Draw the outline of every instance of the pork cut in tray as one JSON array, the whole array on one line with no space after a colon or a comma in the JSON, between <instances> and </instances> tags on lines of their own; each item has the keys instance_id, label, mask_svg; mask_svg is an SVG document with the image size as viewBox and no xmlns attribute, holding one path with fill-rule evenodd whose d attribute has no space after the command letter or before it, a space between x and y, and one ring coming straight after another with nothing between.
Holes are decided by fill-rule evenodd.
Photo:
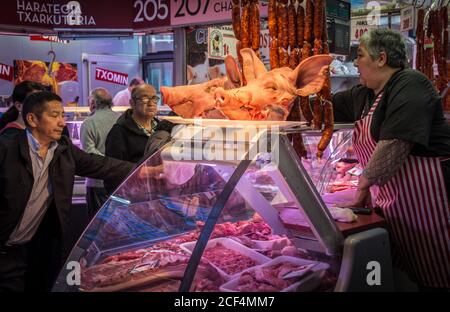
<instances>
[{"instance_id":1,"label":"pork cut in tray","mask_svg":"<svg viewBox=\"0 0 450 312\"><path fill-rule=\"evenodd\" d=\"M204 251L203 257L208 260L227 274L232 275L242 271L257 264L254 260L249 257L228 248L219 243L216 246L209 248Z\"/></svg>"},{"instance_id":2,"label":"pork cut in tray","mask_svg":"<svg viewBox=\"0 0 450 312\"><path fill-rule=\"evenodd\" d=\"M239 278L236 290L241 291L264 291L262 292L280 291L295 283L299 279L289 278L285 277L293 273L306 271L313 265L299 265L287 262L285 263L280 263L269 266L256 268L257 269L244 272ZM301 276L297 276L297 278L301 278Z\"/></svg>"},{"instance_id":3,"label":"pork cut in tray","mask_svg":"<svg viewBox=\"0 0 450 312\"><path fill-rule=\"evenodd\" d=\"M118 253L102 258L95 264L88 267L84 265L81 268L81 289L87 291L113 291L143 289L149 290L166 289L165 280L180 280L183 276L190 256L183 252L180 248L180 244L197 240L203 223L199 223L197 230L178 236L170 240L159 242L150 247ZM264 222L256 222L241 221L234 223L227 222L217 225L213 233L214 238L234 235L244 235L253 234L259 237L268 237L271 233L270 227ZM216 291L223 281L218 272L208 263L202 261L197 272L192 288L195 291ZM169 289L176 287L172 285Z\"/></svg>"}]
</instances>

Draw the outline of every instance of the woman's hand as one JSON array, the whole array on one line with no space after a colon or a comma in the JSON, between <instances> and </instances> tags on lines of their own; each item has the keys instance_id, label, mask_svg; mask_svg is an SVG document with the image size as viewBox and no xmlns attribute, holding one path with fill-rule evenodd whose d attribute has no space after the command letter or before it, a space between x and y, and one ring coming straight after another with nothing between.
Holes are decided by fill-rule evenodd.
<instances>
[{"instance_id":1,"label":"woman's hand","mask_svg":"<svg viewBox=\"0 0 450 312\"><path fill-rule=\"evenodd\" d=\"M365 189L360 189L358 188L357 192L353 201L340 204L336 205L342 208L361 207L372 207L370 190L369 188Z\"/></svg>"},{"instance_id":2,"label":"woman's hand","mask_svg":"<svg viewBox=\"0 0 450 312\"><path fill-rule=\"evenodd\" d=\"M355 197L353 201L340 204L336 205L343 208L358 207L367 207L372 208L372 203L370 189L370 184L368 180L362 175L361 175L358 182L358 188Z\"/></svg>"}]
</instances>

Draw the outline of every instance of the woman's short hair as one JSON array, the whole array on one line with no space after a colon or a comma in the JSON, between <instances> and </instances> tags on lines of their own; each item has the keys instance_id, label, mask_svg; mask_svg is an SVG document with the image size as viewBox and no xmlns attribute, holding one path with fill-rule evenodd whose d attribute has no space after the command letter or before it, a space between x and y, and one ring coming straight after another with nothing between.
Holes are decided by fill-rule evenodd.
<instances>
[{"instance_id":1,"label":"woman's short hair","mask_svg":"<svg viewBox=\"0 0 450 312\"><path fill-rule=\"evenodd\" d=\"M360 45L363 45L367 50L370 56L374 59L379 57L381 52L385 52L387 57L387 65L393 68L405 68L407 65L406 46L403 38L401 34L397 32L387 28L380 28L378 29L374 29L366 33L361 37L360 41Z\"/></svg>"},{"instance_id":2,"label":"woman's short hair","mask_svg":"<svg viewBox=\"0 0 450 312\"><path fill-rule=\"evenodd\" d=\"M23 81L16 85L13 90L12 97L13 105L11 105L9 109L4 113L0 119L0 129L3 129L8 123L16 120L19 116L19 112L14 103L17 102L23 103L27 95L34 91L41 91L45 90L44 86L40 83L29 81Z\"/></svg>"}]
</instances>

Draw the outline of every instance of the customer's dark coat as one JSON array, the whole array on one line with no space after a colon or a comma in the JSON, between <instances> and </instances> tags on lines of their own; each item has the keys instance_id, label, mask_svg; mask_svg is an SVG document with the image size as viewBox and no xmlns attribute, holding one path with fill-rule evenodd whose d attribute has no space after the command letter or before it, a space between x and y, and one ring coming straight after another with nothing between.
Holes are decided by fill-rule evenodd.
<instances>
[{"instance_id":1,"label":"customer's dark coat","mask_svg":"<svg viewBox=\"0 0 450 312\"><path fill-rule=\"evenodd\" d=\"M108 134L105 144L105 155L110 157L135 163L139 163L143 156L149 137L142 129L140 129L132 117L132 109L129 109L121 115ZM105 188L111 193L118 185L120 181L105 181ZM153 119L152 124L154 130L158 122L157 119Z\"/></svg>"},{"instance_id":2,"label":"customer's dark coat","mask_svg":"<svg viewBox=\"0 0 450 312\"><path fill-rule=\"evenodd\" d=\"M74 182L75 175L106 179L124 179L131 170L134 164L84 152L72 144L68 137L62 136L55 151L54 156L49 166L49 180L52 186L53 200L47 214L55 213L54 222L50 223L62 242L66 242L70 223L69 216L71 207ZM34 179L26 132L23 131L14 135L0 137L0 245L4 245L19 222L29 199L32 189ZM66 255L71 246L64 246L63 255Z\"/></svg>"}]
</instances>

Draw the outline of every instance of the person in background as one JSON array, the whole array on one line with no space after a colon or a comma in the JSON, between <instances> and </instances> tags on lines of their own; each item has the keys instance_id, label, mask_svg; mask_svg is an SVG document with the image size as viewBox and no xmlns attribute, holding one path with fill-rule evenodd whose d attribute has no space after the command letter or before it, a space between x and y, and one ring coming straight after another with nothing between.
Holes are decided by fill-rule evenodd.
<instances>
[{"instance_id":1,"label":"person in background","mask_svg":"<svg viewBox=\"0 0 450 312\"><path fill-rule=\"evenodd\" d=\"M22 81L21 83L17 84L14 88L12 95L12 100L13 102L9 109L4 113L0 119L0 134L12 134L20 130L25 129L25 125L22 116L22 106L26 96L34 92L43 91L45 90L44 86L36 82L28 81Z\"/></svg>"},{"instance_id":2,"label":"person in background","mask_svg":"<svg viewBox=\"0 0 450 312\"><path fill-rule=\"evenodd\" d=\"M54 93L43 91L29 95L25 100L22 111L26 129L13 135L0 137L0 200L1 204L0 215L0 291L49 290L71 248L68 238L70 231L70 212L75 175L105 179L124 179L133 168L134 164L85 152L74 146L68 137L61 135L65 125L64 112L60 97Z\"/></svg>"},{"instance_id":3,"label":"person in background","mask_svg":"<svg viewBox=\"0 0 450 312\"><path fill-rule=\"evenodd\" d=\"M349 90L337 93L332 97L335 121L342 122L356 122L353 137L353 146L358 159L365 171L359 176L357 192L353 201L339 206L350 207L361 207L371 204L371 191L378 191L376 202L388 224L393 247L394 266L407 272L410 278L417 282L420 290L437 290L450 288L450 213L448 193L450 189L450 127L444 116L440 97L427 77L418 71L406 68L407 61L405 44L401 35L391 29L373 29L361 37L355 66L359 68L361 85L356 86Z\"/></svg>"},{"instance_id":4,"label":"person in background","mask_svg":"<svg viewBox=\"0 0 450 312\"><path fill-rule=\"evenodd\" d=\"M10 135L21 131L25 129L25 126L22 115L22 106L25 99L28 95L32 93L46 90L46 87L39 83L30 81L23 81L16 85L13 91L12 97L13 103L11 107L1 116L0 121L0 135ZM69 132L67 126L64 126L62 134L70 138Z\"/></svg>"},{"instance_id":5,"label":"person in background","mask_svg":"<svg viewBox=\"0 0 450 312\"><path fill-rule=\"evenodd\" d=\"M131 93L135 87L140 86L138 85L144 84L144 82L141 78L137 77L132 79L129 85L126 89L120 91L114 96L113 101L113 105L118 106L126 106L130 105Z\"/></svg>"},{"instance_id":6,"label":"person in background","mask_svg":"<svg viewBox=\"0 0 450 312\"><path fill-rule=\"evenodd\" d=\"M155 117L157 112L157 105L159 98L154 87L148 84L142 84L133 89L130 102L131 108L124 112L119 118L110 131L106 139L105 148L105 155L110 157L135 163L138 163L144 155L144 153L147 142L159 122ZM105 187L110 194L117 187L120 180L113 183L109 183L105 182Z\"/></svg>"},{"instance_id":7,"label":"person in background","mask_svg":"<svg viewBox=\"0 0 450 312\"><path fill-rule=\"evenodd\" d=\"M150 137L145 148L144 154L144 158L147 158L159 150L163 146L169 142L172 138L172 130L177 125L167 120L161 120L157 125L153 133ZM178 116L174 112L170 112L168 116Z\"/></svg>"},{"instance_id":8,"label":"person in background","mask_svg":"<svg viewBox=\"0 0 450 312\"><path fill-rule=\"evenodd\" d=\"M105 144L107 135L117 120L119 116L111 109L112 105L112 100L111 96L107 90L103 88L97 88L92 91L89 98L89 107L92 114L84 120L81 126L80 133L80 139L82 147L85 152L104 156L105 152ZM86 199L89 219L91 219L106 200L107 200L108 196L102 180L86 178Z\"/></svg>"}]
</instances>

